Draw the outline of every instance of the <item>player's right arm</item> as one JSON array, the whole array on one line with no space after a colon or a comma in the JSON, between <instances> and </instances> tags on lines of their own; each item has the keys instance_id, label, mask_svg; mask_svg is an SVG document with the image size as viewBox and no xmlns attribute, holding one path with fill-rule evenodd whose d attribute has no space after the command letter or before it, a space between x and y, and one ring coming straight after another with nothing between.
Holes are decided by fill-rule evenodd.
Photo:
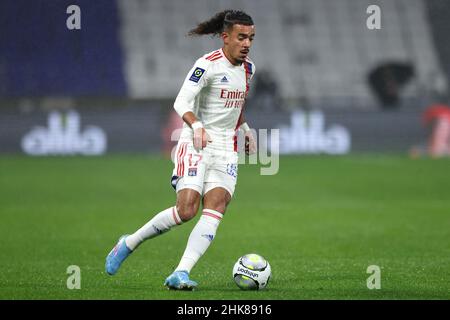
<instances>
[{"instance_id":1,"label":"player's right arm","mask_svg":"<svg viewBox=\"0 0 450 320\"><path fill-rule=\"evenodd\" d=\"M205 147L211 140L207 132L203 127L201 120L196 117L194 113L194 105L195 99L203 87L205 87L208 83L208 69L210 65L210 62L203 58L199 58L196 62L193 67L189 72L177 97L174 104L174 108L180 116L193 130L193 143L195 149L199 150Z\"/></svg>"},{"instance_id":2,"label":"player's right arm","mask_svg":"<svg viewBox=\"0 0 450 320\"><path fill-rule=\"evenodd\" d=\"M257 151L257 144L254 136L252 131L247 123L243 114L242 114L240 118L239 119L239 129L243 131L245 138L245 151L247 155L251 155L256 153Z\"/></svg>"},{"instance_id":3,"label":"player's right arm","mask_svg":"<svg viewBox=\"0 0 450 320\"><path fill-rule=\"evenodd\" d=\"M212 141L209 135L203 127L202 123L197 118L193 112L189 111L184 113L182 117L185 122L193 129L193 143L194 147L196 150L200 150L206 147L207 143L212 142Z\"/></svg>"}]
</instances>

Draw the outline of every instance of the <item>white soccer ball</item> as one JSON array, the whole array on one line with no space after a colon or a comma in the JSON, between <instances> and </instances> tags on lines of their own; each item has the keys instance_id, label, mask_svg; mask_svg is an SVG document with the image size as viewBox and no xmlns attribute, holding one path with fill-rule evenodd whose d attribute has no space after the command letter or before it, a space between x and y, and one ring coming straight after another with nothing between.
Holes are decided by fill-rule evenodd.
<instances>
[{"instance_id":1,"label":"white soccer ball","mask_svg":"<svg viewBox=\"0 0 450 320\"><path fill-rule=\"evenodd\" d=\"M244 290L257 290L264 289L267 285L271 276L271 269L270 265L266 259L261 256L257 254L246 254L238 259L233 268L233 278L238 287Z\"/></svg>"}]
</instances>

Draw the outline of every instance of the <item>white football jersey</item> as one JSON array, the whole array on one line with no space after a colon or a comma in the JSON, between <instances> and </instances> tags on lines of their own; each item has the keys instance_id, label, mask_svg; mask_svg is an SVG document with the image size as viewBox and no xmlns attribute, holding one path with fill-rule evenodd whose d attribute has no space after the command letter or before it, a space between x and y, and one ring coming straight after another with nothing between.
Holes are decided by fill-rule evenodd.
<instances>
[{"instance_id":1,"label":"white football jersey","mask_svg":"<svg viewBox=\"0 0 450 320\"><path fill-rule=\"evenodd\" d=\"M188 74L174 104L174 108L180 116L189 111L193 112L203 124L205 129L211 137L212 142L206 148L224 150L236 150L235 137L238 124L249 88L249 83L255 72L255 67L253 62L247 58L244 63L238 66L233 65L224 54L222 48L209 53L198 59ZM193 131L185 122L180 139L187 140L192 139Z\"/></svg>"}]
</instances>

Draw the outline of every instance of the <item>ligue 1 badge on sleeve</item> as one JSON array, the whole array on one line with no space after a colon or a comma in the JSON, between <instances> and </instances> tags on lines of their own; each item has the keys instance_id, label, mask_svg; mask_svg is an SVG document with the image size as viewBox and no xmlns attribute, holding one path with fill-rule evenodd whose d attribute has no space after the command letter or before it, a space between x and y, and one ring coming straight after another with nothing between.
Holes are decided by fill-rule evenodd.
<instances>
[{"instance_id":1,"label":"ligue 1 badge on sleeve","mask_svg":"<svg viewBox=\"0 0 450 320\"><path fill-rule=\"evenodd\" d=\"M198 83L198 82L204 73L205 71L204 69L197 67L193 72L189 80L194 82Z\"/></svg>"}]
</instances>

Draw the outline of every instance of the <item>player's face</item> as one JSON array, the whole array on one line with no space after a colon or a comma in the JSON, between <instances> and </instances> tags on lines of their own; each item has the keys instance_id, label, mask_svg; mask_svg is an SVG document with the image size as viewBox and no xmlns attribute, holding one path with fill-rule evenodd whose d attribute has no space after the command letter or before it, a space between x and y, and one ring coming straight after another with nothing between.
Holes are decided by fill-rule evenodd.
<instances>
[{"instance_id":1,"label":"player's face","mask_svg":"<svg viewBox=\"0 0 450 320\"><path fill-rule=\"evenodd\" d=\"M232 60L238 64L243 62L249 53L255 34L255 29L254 25L251 26L236 24L228 31L223 33L222 36L227 52L231 57Z\"/></svg>"}]
</instances>

